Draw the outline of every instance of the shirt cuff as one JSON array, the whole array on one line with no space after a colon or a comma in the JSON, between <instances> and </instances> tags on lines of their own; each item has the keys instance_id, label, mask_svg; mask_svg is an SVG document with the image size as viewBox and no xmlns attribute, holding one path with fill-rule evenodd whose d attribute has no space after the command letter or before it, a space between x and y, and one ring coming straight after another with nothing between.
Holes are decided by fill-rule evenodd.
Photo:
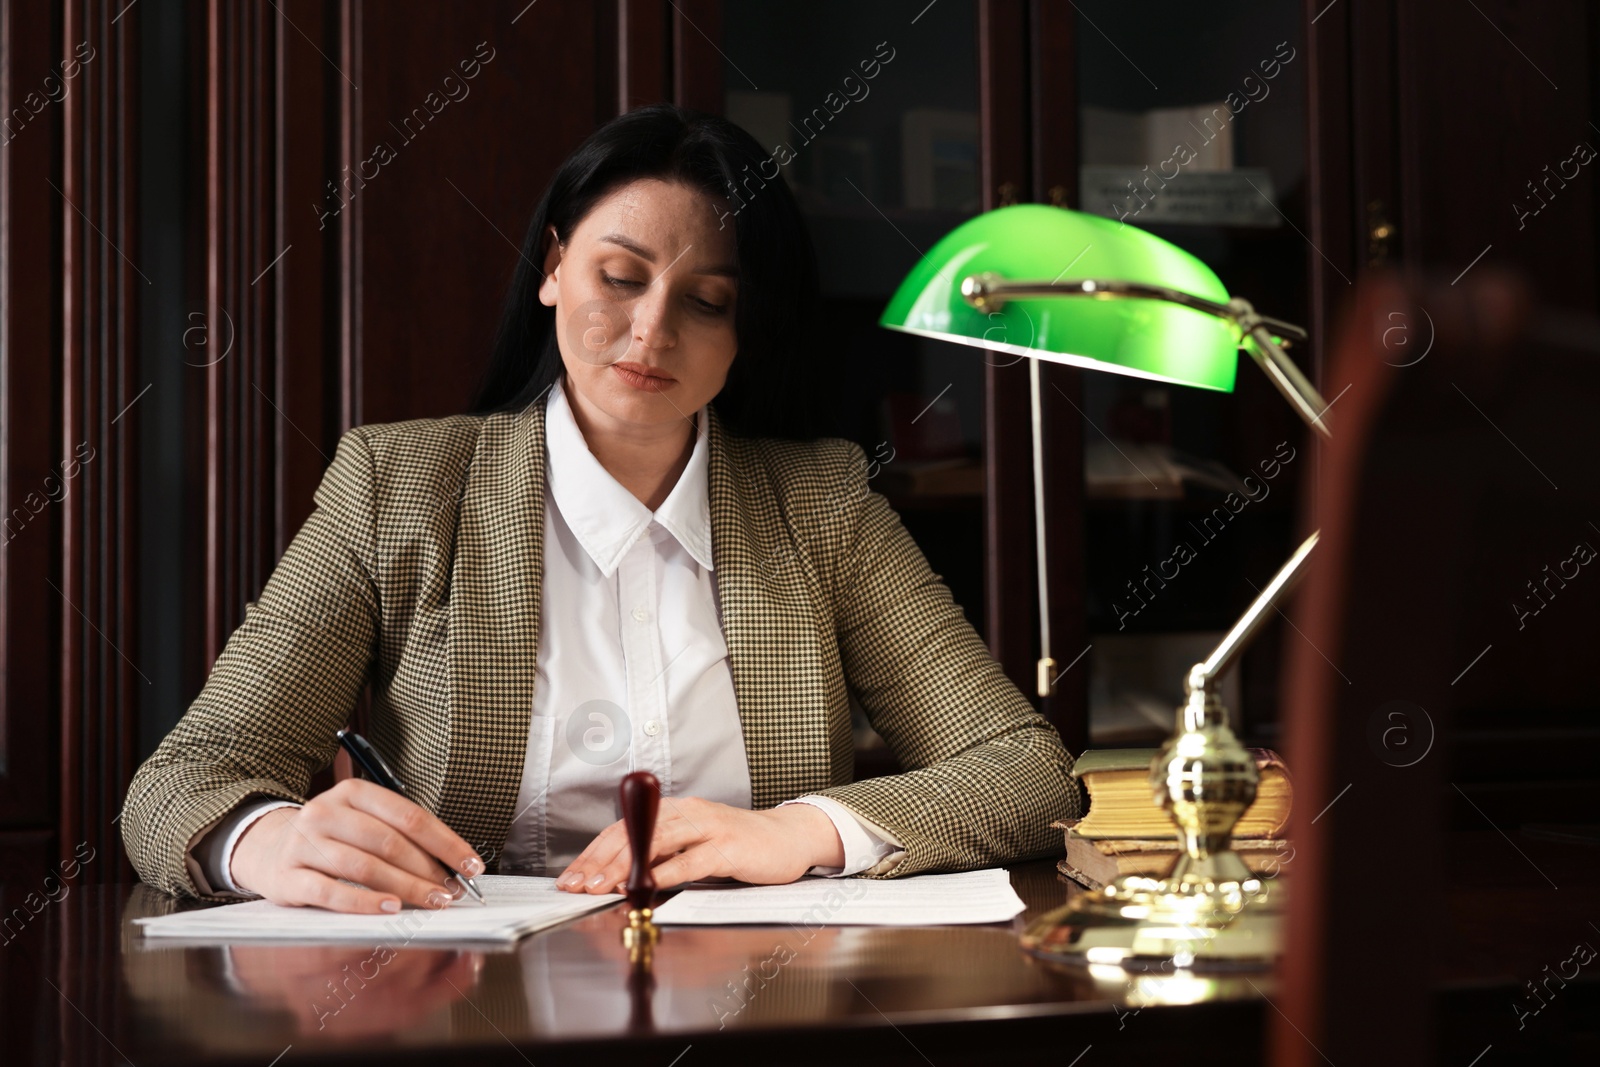
<instances>
[{"instance_id":1,"label":"shirt cuff","mask_svg":"<svg viewBox=\"0 0 1600 1067\"><path fill-rule=\"evenodd\" d=\"M887 856L901 847L901 843L880 828L872 827L848 808L830 798L819 796L807 796L782 803L805 803L820 808L832 821L844 847L844 862L843 867L813 866L807 874L831 877L842 877L852 875L876 865Z\"/></svg>"},{"instance_id":2,"label":"shirt cuff","mask_svg":"<svg viewBox=\"0 0 1600 1067\"><path fill-rule=\"evenodd\" d=\"M242 804L210 830L195 844L191 851L213 892L230 892L249 897L260 897L257 893L240 888L231 878L231 857L238 842L250 825L269 811L282 807L303 807L295 802L273 799L264 799L253 803Z\"/></svg>"}]
</instances>

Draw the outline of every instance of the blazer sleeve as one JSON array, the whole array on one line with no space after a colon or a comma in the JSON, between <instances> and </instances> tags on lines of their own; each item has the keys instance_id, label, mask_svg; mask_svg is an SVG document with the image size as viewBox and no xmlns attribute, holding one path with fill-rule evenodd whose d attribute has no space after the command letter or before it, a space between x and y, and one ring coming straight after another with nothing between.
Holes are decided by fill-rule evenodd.
<instances>
[{"instance_id":1,"label":"blazer sleeve","mask_svg":"<svg viewBox=\"0 0 1600 1067\"><path fill-rule=\"evenodd\" d=\"M198 865L189 848L205 833L248 798L265 796L304 803L312 774L331 762L338 746L335 733L348 720L374 661L379 618L374 518L374 463L361 427L345 432L314 496L315 507L279 561L256 601L246 604L245 619L230 636L195 701L132 778L119 823L131 863L145 883L169 893L212 899L240 899L236 894L203 891L195 876Z\"/></svg>"},{"instance_id":2,"label":"blazer sleeve","mask_svg":"<svg viewBox=\"0 0 1600 1067\"><path fill-rule=\"evenodd\" d=\"M818 790L890 832L904 848L864 873L870 877L901 876L931 870L967 870L1061 851L1062 839L1052 820L1081 815L1086 801L1058 733L1004 673L884 496L868 487L864 450L850 442L852 466L842 506L844 536L840 566L836 569L835 624L845 675L873 724L906 772Z\"/></svg>"}]
</instances>

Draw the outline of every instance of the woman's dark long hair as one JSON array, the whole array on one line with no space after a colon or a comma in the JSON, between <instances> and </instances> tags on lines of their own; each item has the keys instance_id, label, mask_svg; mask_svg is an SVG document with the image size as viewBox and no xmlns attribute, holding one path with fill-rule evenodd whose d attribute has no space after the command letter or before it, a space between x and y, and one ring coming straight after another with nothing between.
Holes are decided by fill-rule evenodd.
<instances>
[{"instance_id":1,"label":"woman's dark long hair","mask_svg":"<svg viewBox=\"0 0 1600 1067\"><path fill-rule=\"evenodd\" d=\"M629 111L593 132L557 170L534 211L504 304L489 364L469 410L474 414L523 409L561 377L563 367L556 334L555 309L537 299L549 225L565 243L581 221L605 195L633 180L651 178L683 182L727 200L729 210L721 219L735 230L739 275L735 319L737 352L725 384L712 403L730 434L810 440L820 435L825 424L818 409L816 325L819 293L817 260L806 224L782 174L768 178L760 171L775 164L748 132L725 118L667 104L653 104Z\"/></svg>"}]
</instances>

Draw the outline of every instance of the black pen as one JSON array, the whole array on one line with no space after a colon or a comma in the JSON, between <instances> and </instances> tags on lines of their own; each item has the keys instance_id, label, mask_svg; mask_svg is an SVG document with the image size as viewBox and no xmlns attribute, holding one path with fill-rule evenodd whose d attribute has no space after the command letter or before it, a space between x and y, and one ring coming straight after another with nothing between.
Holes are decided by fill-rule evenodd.
<instances>
[{"instance_id":1,"label":"black pen","mask_svg":"<svg viewBox=\"0 0 1600 1067\"><path fill-rule=\"evenodd\" d=\"M346 726L337 731L337 737L356 763L375 783L405 796L406 789L384 759L367 740ZM454 870L441 859L435 857L440 867L453 877L480 903L486 903L485 898L469 876Z\"/></svg>"}]
</instances>

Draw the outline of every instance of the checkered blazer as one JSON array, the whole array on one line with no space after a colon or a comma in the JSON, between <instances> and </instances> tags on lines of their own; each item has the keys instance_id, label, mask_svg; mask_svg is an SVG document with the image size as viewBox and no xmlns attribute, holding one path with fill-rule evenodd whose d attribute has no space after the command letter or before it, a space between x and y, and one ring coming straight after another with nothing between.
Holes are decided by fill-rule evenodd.
<instances>
[{"instance_id":1,"label":"checkered blazer","mask_svg":"<svg viewBox=\"0 0 1600 1067\"><path fill-rule=\"evenodd\" d=\"M494 872L513 817L532 711L540 619L546 456L542 402L517 414L469 415L362 426L345 433L315 495L314 509L224 647L196 700L131 781L120 826L132 864L146 883L174 894L232 898L200 892L187 851L199 835L252 795L304 801L312 774L329 763L364 684L373 682L370 736L407 784L411 796L474 845ZM1081 814L1085 802L1057 733L1004 674L886 500L869 486L864 450L840 437L806 443L732 436L710 406L708 490L715 572L756 809L811 793L831 797L899 839L905 849L864 873L874 877L977 867L1060 850L1052 819ZM907 772L858 782L853 777L850 691Z\"/></svg>"}]
</instances>

